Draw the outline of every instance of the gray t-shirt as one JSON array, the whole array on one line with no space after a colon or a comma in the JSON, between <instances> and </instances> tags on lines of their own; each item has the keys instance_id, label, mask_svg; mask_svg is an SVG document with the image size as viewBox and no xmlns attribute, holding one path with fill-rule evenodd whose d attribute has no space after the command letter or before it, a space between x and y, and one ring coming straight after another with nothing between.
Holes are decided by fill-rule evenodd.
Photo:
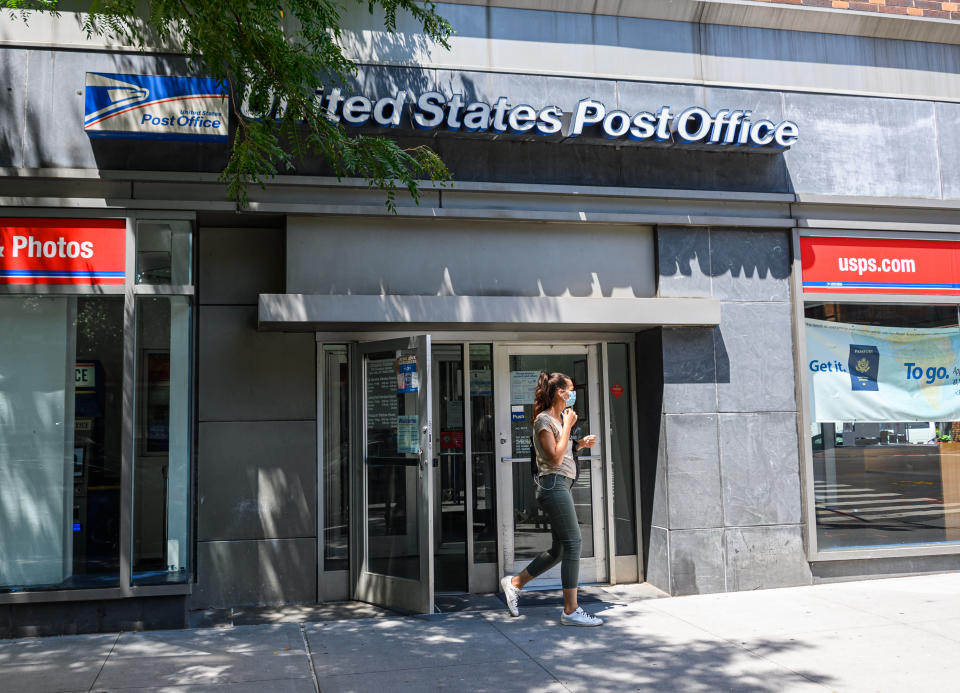
<instances>
[{"instance_id":1,"label":"gray t-shirt","mask_svg":"<svg viewBox=\"0 0 960 693\"><path fill-rule=\"evenodd\" d=\"M539 475L558 474L572 479L576 479L576 469L572 451L573 441L569 439L561 466L557 467L546 458L541 447L539 433L544 430L550 430L556 439L560 438L562 431L562 423L555 418L549 413L544 411L537 416L534 422L534 433L533 440L536 452L536 458Z\"/></svg>"}]
</instances>

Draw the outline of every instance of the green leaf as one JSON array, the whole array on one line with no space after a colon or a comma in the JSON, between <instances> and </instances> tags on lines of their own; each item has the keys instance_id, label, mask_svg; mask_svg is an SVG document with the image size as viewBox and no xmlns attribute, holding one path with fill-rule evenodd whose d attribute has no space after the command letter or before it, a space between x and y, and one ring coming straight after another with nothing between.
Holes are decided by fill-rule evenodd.
<instances>
[{"instance_id":1,"label":"green leaf","mask_svg":"<svg viewBox=\"0 0 960 693\"><path fill-rule=\"evenodd\" d=\"M143 50L158 45L178 45L198 75L211 76L231 89L231 107L237 124L229 159L221 175L230 196L240 208L248 205L248 186L263 185L276 175L295 170L296 162L317 155L324 157L338 177L365 177L371 187L385 191L387 209L396 212L398 190L404 190L418 203L420 180L447 183L452 176L438 155L426 145L404 150L394 140L347 133L341 124L330 121L317 98L317 88L341 82L357 71L357 65L345 55L340 43L342 17L348 3L362 3L371 12L382 11L387 32L396 32L400 17L410 17L426 39L448 49L452 26L436 12L435 3L410 0L228 0L221 2L194 0L91 0L83 27L90 39L95 36ZM27 22L31 13L77 9L77 4L51 0L0 0L0 6L17 10L17 18ZM239 101L245 99L251 119L241 117Z\"/></svg>"}]
</instances>

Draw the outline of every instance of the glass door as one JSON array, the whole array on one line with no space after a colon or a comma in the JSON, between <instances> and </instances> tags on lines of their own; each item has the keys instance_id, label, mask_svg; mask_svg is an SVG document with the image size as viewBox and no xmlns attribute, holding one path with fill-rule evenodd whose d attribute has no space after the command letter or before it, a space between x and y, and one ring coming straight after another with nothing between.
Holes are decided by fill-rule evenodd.
<instances>
[{"instance_id":1,"label":"glass door","mask_svg":"<svg viewBox=\"0 0 960 693\"><path fill-rule=\"evenodd\" d=\"M565 373L573 380L577 395L575 409L579 418L573 433L579 438L593 433L598 435L598 444L580 455L580 473L572 491L582 534L580 583L602 582L608 579L604 481L601 446L605 437L601 434L599 407L599 382L596 345L516 346L497 346L495 357L497 405L498 502L501 508L498 519L502 566L500 574L514 574L552 544L549 522L538 506L535 496L536 487L531 472L530 460L534 391L540 370ZM534 580L533 586L560 586L560 565Z\"/></svg>"},{"instance_id":2,"label":"glass door","mask_svg":"<svg viewBox=\"0 0 960 693\"><path fill-rule=\"evenodd\" d=\"M359 464L355 465L358 494L353 523L358 551L355 595L357 599L384 606L432 614L434 583L432 540L433 534L432 489L433 429L432 425L430 336L413 337L358 345L358 357L354 362L359 372L354 380L359 386Z\"/></svg>"}]
</instances>

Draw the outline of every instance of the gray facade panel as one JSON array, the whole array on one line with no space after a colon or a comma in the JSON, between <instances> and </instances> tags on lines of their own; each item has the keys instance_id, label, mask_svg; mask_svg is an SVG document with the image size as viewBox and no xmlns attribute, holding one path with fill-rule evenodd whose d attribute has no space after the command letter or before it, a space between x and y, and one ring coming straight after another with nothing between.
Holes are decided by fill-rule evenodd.
<instances>
[{"instance_id":1,"label":"gray facade panel","mask_svg":"<svg viewBox=\"0 0 960 693\"><path fill-rule=\"evenodd\" d=\"M717 369L715 349L715 328L663 328L663 412L672 413L715 412L717 408Z\"/></svg>"},{"instance_id":2,"label":"gray facade panel","mask_svg":"<svg viewBox=\"0 0 960 693\"><path fill-rule=\"evenodd\" d=\"M308 420L316 417L315 356L315 341L312 333L273 333L256 331L256 307L207 306L199 308L199 420L204 421Z\"/></svg>"},{"instance_id":3,"label":"gray facade panel","mask_svg":"<svg viewBox=\"0 0 960 693\"><path fill-rule=\"evenodd\" d=\"M791 271L790 243L787 232L710 229L710 273L712 277L713 297L721 299L743 301L789 301L789 279Z\"/></svg>"},{"instance_id":4,"label":"gray facade panel","mask_svg":"<svg viewBox=\"0 0 960 693\"><path fill-rule=\"evenodd\" d=\"M284 285L284 242L283 231L278 229L226 228L201 228L198 235L199 270L198 285L199 304L234 304L257 305L259 293L282 293Z\"/></svg>"},{"instance_id":5,"label":"gray facade panel","mask_svg":"<svg viewBox=\"0 0 960 693\"><path fill-rule=\"evenodd\" d=\"M505 96L511 106L527 104L537 109L550 105L559 106L567 115L575 110L580 99L592 98L600 101L612 110L617 98L617 83L612 80L599 80L528 74L516 74L451 70L437 70L438 90L445 94L461 93L466 102L479 101L494 104L500 96Z\"/></svg>"},{"instance_id":6,"label":"gray facade panel","mask_svg":"<svg viewBox=\"0 0 960 693\"><path fill-rule=\"evenodd\" d=\"M945 199L955 199L960 198L960 104L935 103L936 112L942 194Z\"/></svg>"},{"instance_id":7,"label":"gray facade panel","mask_svg":"<svg viewBox=\"0 0 960 693\"><path fill-rule=\"evenodd\" d=\"M671 589L670 578L670 564L669 541L671 534L667 529L659 526L653 526L650 531L647 561L644 577L645 581L664 591L669 593Z\"/></svg>"},{"instance_id":8,"label":"gray facade panel","mask_svg":"<svg viewBox=\"0 0 960 693\"><path fill-rule=\"evenodd\" d=\"M722 414L719 418L719 431L724 520L725 526L795 524L801 521L799 465L796 415L791 413L763 413L759 414Z\"/></svg>"},{"instance_id":9,"label":"gray facade panel","mask_svg":"<svg viewBox=\"0 0 960 693\"><path fill-rule=\"evenodd\" d=\"M651 83L652 82L634 82L619 80L617 84L617 106L631 115L641 111L655 112L662 106L669 106L673 114L677 114L686 107L702 105L704 100L704 89L699 86Z\"/></svg>"},{"instance_id":10,"label":"gray facade panel","mask_svg":"<svg viewBox=\"0 0 960 693\"><path fill-rule=\"evenodd\" d=\"M729 591L739 591L810 584L813 579L804 553L801 525L738 528L729 528L724 531L727 585Z\"/></svg>"},{"instance_id":11,"label":"gray facade panel","mask_svg":"<svg viewBox=\"0 0 960 693\"><path fill-rule=\"evenodd\" d=\"M292 217L287 220L287 292L296 293L369 295L476 296L560 296L566 292L575 297L651 297L655 293L653 233L644 227L613 226L593 228L588 235L581 226L570 224L518 223L467 223L460 221L433 220L428 224L417 220Z\"/></svg>"},{"instance_id":12,"label":"gray facade panel","mask_svg":"<svg viewBox=\"0 0 960 693\"><path fill-rule=\"evenodd\" d=\"M667 465L667 486L669 494L669 526L670 530L718 527L722 526L720 471L717 432L717 415L666 415L664 424L666 443Z\"/></svg>"},{"instance_id":13,"label":"gray facade panel","mask_svg":"<svg viewBox=\"0 0 960 693\"><path fill-rule=\"evenodd\" d=\"M778 123L783 120L783 98L781 92L755 89L740 89L721 87L705 87L704 92L704 101L702 105L709 111L715 114L721 109L751 111L751 118L755 119L760 118L768 119Z\"/></svg>"},{"instance_id":14,"label":"gray facade panel","mask_svg":"<svg viewBox=\"0 0 960 693\"><path fill-rule=\"evenodd\" d=\"M199 497L198 508L198 537L199 541L220 540L294 538L316 536L316 468L317 462L316 427L313 421L271 421L267 422L207 422L199 425L198 476Z\"/></svg>"},{"instance_id":15,"label":"gray facade panel","mask_svg":"<svg viewBox=\"0 0 960 693\"><path fill-rule=\"evenodd\" d=\"M717 346L719 412L797 411L794 375L792 321L791 305L787 303L723 303Z\"/></svg>"},{"instance_id":16,"label":"gray facade panel","mask_svg":"<svg viewBox=\"0 0 960 693\"><path fill-rule=\"evenodd\" d=\"M671 565L670 578L670 593L674 596L713 593L725 591L726 585L723 552L723 529L705 529L700 530L674 531L670 533L669 544Z\"/></svg>"},{"instance_id":17,"label":"gray facade panel","mask_svg":"<svg viewBox=\"0 0 960 693\"><path fill-rule=\"evenodd\" d=\"M929 102L812 94L786 93L784 117L799 123L801 140L782 156L788 164L793 189L802 193L935 198L940 198L939 163L935 133L934 104Z\"/></svg>"},{"instance_id":18,"label":"gray facade panel","mask_svg":"<svg viewBox=\"0 0 960 693\"><path fill-rule=\"evenodd\" d=\"M667 461L665 427L665 418L661 416L660 421L654 487L648 497L652 498L651 519L651 524L666 529L669 525L669 493L666 469Z\"/></svg>"},{"instance_id":19,"label":"gray facade panel","mask_svg":"<svg viewBox=\"0 0 960 693\"><path fill-rule=\"evenodd\" d=\"M6 90L0 102L0 166L22 167L24 127L24 104L31 87L28 83L27 65L29 52L23 51L0 49L0 74Z\"/></svg>"},{"instance_id":20,"label":"gray facade panel","mask_svg":"<svg viewBox=\"0 0 960 693\"><path fill-rule=\"evenodd\" d=\"M316 541L311 539L199 542L197 549L197 583L190 601L192 609L241 605L273 605L291 603L308 603L316 600Z\"/></svg>"},{"instance_id":21,"label":"gray facade panel","mask_svg":"<svg viewBox=\"0 0 960 693\"><path fill-rule=\"evenodd\" d=\"M658 271L658 296L667 297L710 297L712 293L711 279L710 232L708 228L660 227L656 229Z\"/></svg>"}]
</instances>

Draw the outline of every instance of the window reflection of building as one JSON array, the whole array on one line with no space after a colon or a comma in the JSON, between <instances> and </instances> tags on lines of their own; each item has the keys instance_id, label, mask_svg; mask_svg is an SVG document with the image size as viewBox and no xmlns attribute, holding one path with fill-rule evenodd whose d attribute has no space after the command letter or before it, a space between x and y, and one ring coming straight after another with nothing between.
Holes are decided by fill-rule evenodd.
<instances>
[{"instance_id":1,"label":"window reflection of building","mask_svg":"<svg viewBox=\"0 0 960 693\"><path fill-rule=\"evenodd\" d=\"M821 550L934 543L960 541L960 452L958 443L959 421L927 421L923 420L887 421L880 411L873 420L817 421L815 394L811 386L813 464L816 507L817 542ZM957 306L823 303L807 303L805 317L830 322L917 330L920 335L924 330L955 331L958 327ZM909 345L897 352L899 361L923 361L923 353L912 357Z\"/></svg>"}]
</instances>

